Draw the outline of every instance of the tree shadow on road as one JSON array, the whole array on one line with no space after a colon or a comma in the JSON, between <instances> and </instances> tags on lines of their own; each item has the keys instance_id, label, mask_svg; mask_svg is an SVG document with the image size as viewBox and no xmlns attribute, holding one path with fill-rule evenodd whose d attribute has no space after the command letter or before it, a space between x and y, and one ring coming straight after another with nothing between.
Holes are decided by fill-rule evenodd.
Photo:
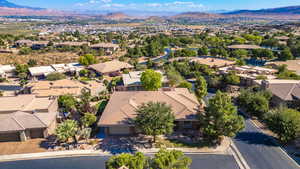
<instances>
[{"instance_id":1,"label":"tree shadow on road","mask_svg":"<svg viewBox=\"0 0 300 169\"><path fill-rule=\"evenodd\" d=\"M236 141L240 141L244 142L248 144L262 145L269 146L277 147L279 146L275 143L274 143L273 139L275 139L274 137L270 136L267 135L259 132L249 132L243 131L245 132L240 132L235 138Z\"/></svg>"}]
</instances>

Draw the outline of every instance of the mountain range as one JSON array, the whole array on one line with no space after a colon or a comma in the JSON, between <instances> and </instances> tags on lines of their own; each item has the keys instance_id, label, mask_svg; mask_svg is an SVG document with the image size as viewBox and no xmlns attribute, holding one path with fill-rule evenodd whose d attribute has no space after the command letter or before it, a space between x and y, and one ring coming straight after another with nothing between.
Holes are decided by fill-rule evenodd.
<instances>
[{"instance_id":1,"label":"mountain range","mask_svg":"<svg viewBox=\"0 0 300 169\"><path fill-rule=\"evenodd\" d=\"M243 17L250 18L257 18L262 19L260 18L273 19L300 19L300 6L291 6L285 7L266 9L254 10L239 10L228 12L209 13L199 12L188 12L176 14L166 15L160 14L155 17L160 17L164 19L176 20L187 19L195 20L200 19L214 19L239 18ZM0 0L0 16L45 16L83 16L87 15L90 17L95 16L96 18L100 18L108 20L117 20L132 19L141 18L141 12L135 13L129 11L125 11L113 13L109 13L104 16L103 11L99 11L98 15L96 10L92 14L87 14L81 11L79 12L70 12L54 10L50 10L42 8L36 7L31 7L19 5L10 2L6 0Z\"/></svg>"},{"instance_id":2,"label":"mountain range","mask_svg":"<svg viewBox=\"0 0 300 169\"><path fill-rule=\"evenodd\" d=\"M239 14L237 15L245 14L250 15L248 14L263 15L268 15L272 14L277 15L281 14L280 15L284 14L289 15L300 15L300 6L291 6L287 7L273 8L268 9L252 10L239 10L231 12L223 13L225 14L234 15Z\"/></svg>"},{"instance_id":3,"label":"mountain range","mask_svg":"<svg viewBox=\"0 0 300 169\"><path fill-rule=\"evenodd\" d=\"M36 10L44 10L44 8L32 7L25 6L14 4L16 3L12 3L6 0L0 0L0 7L13 8L22 8Z\"/></svg>"}]
</instances>

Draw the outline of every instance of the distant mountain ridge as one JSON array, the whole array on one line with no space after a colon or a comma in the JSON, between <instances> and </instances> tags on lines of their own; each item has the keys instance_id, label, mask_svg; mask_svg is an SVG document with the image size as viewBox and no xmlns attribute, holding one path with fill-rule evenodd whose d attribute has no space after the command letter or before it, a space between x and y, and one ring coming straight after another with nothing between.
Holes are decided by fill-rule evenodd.
<instances>
[{"instance_id":1,"label":"distant mountain ridge","mask_svg":"<svg viewBox=\"0 0 300 169\"><path fill-rule=\"evenodd\" d=\"M191 18L189 19L204 18L218 18L222 16L218 14L207 13L201 12L186 12L184 13L178 14L174 16L170 17L173 19L180 19L184 18L188 19Z\"/></svg>"},{"instance_id":2,"label":"distant mountain ridge","mask_svg":"<svg viewBox=\"0 0 300 169\"><path fill-rule=\"evenodd\" d=\"M16 3L12 3L6 0L0 0L0 7L13 8L22 8L34 10L44 10L44 8L32 7L25 6L14 4Z\"/></svg>"},{"instance_id":3,"label":"distant mountain ridge","mask_svg":"<svg viewBox=\"0 0 300 169\"><path fill-rule=\"evenodd\" d=\"M289 7L272 8L268 9L252 10L240 10L224 13L222 14L229 15L238 15L247 14L264 15L271 15L269 14L278 15L286 14L293 15L300 15L300 6L287 6Z\"/></svg>"},{"instance_id":4,"label":"distant mountain ridge","mask_svg":"<svg viewBox=\"0 0 300 169\"><path fill-rule=\"evenodd\" d=\"M132 18L124 13L120 12L116 12L114 13L108 13L107 15L103 16L104 19L111 20L119 20L128 19Z\"/></svg>"}]
</instances>

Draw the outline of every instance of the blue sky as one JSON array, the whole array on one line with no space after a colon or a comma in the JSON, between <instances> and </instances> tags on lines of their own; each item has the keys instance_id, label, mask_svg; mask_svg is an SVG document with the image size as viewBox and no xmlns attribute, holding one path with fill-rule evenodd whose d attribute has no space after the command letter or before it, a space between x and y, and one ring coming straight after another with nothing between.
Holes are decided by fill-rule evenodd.
<instances>
[{"instance_id":1,"label":"blue sky","mask_svg":"<svg viewBox=\"0 0 300 169\"><path fill-rule=\"evenodd\" d=\"M300 5L300 0L8 0L18 4L31 6L36 7L40 7L53 9L76 10L74 9L92 10L115 11L133 10L138 11L153 11L174 12L197 11L207 11L224 10L247 9L255 9L268 8L297 5Z\"/></svg>"}]
</instances>

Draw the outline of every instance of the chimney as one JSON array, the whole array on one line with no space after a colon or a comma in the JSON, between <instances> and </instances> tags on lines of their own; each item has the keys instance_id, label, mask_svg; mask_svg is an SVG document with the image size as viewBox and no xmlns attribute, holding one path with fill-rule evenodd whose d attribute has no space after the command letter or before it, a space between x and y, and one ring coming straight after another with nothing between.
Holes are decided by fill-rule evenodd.
<instances>
[{"instance_id":1,"label":"chimney","mask_svg":"<svg viewBox=\"0 0 300 169\"><path fill-rule=\"evenodd\" d=\"M268 89L269 87L269 82L265 80L262 80L261 85L263 89Z\"/></svg>"}]
</instances>

